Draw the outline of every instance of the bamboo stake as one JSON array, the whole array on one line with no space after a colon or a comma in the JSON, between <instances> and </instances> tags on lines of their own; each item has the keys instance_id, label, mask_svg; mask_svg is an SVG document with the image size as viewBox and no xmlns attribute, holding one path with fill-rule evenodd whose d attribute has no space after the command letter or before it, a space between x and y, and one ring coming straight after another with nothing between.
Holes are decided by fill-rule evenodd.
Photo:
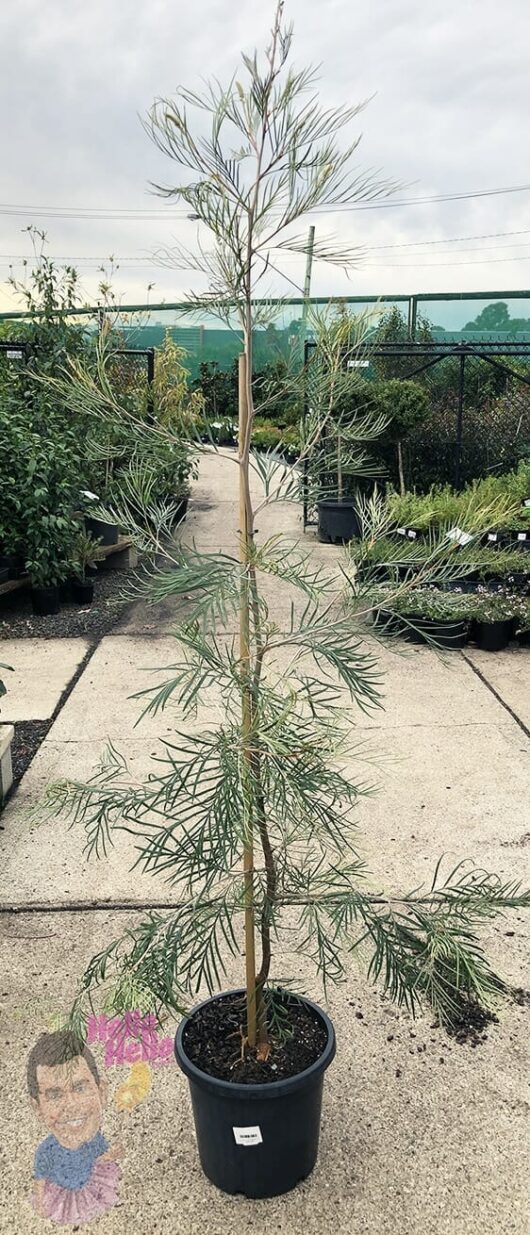
<instances>
[{"instance_id":1,"label":"bamboo stake","mask_svg":"<svg viewBox=\"0 0 530 1235\"><path fill-rule=\"evenodd\" d=\"M242 740L247 809L243 855L245 907L244 933L245 937L247 1016L247 1039L250 1047L256 1047L257 1033L255 931L253 872L253 835L251 805L251 758L252 703L250 677L250 606L248 572L249 531L247 498L248 486L248 459L244 451L247 433L248 411L247 386L247 356L243 352L239 357L239 451L240 559L242 566L242 576L240 600L240 664L243 681L242 692Z\"/></svg>"}]
</instances>

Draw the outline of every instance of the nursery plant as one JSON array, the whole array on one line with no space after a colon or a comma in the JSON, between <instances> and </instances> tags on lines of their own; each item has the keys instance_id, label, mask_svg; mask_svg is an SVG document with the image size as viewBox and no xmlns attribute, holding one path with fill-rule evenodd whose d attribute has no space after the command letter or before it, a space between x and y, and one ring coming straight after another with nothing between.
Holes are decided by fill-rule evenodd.
<instances>
[{"instance_id":1,"label":"nursery plant","mask_svg":"<svg viewBox=\"0 0 530 1235\"><path fill-rule=\"evenodd\" d=\"M210 294L193 300L223 314L238 312L245 347L239 361L239 441L233 464L239 487L239 557L181 547L173 552L178 569L153 576L147 588L152 599L169 594L186 598L186 617L177 634L181 650L164 683L145 693L145 707L154 715L171 700L180 711L177 731L144 783L132 781L123 758L113 748L90 783L64 782L48 790L49 808L85 825L89 852L102 855L121 829L133 835L141 868L166 880L170 908L151 911L90 961L71 1018L78 1034L99 986L116 1012L132 1006L185 1015L176 1038L177 1059L190 1081L201 1161L208 1176L225 1190L266 1197L286 1190L311 1171L316 1156L323 1075L336 1049L330 1018L299 991L300 958L315 968L325 985L343 980L352 951L365 957L370 977L392 998L412 1011L425 999L444 1023L456 1018L468 1000L489 1004L506 989L483 954L477 929L485 918L530 903L530 894L497 876L461 866L443 876L439 862L427 888L378 894L367 886L355 829L355 803L369 790L360 763L353 774L340 701L341 688L365 711L380 706L380 676L374 654L363 646L354 578L347 583L352 598L345 607L334 600L339 580L316 567L300 547L280 537L256 539L264 505L299 497L298 477L274 456L250 453L254 413L252 380L255 297L272 256L287 250L304 253L305 242L292 228L313 207L376 197L390 188L350 164L356 142L340 148L338 136L359 109L322 107L315 93L313 72L288 67L292 35L278 4L266 57L243 56L243 74L223 88L215 81L201 95L184 89L175 100L156 102L148 127L159 148L189 174L163 191L198 216L211 235L194 262L210 276ZM74 368L64 396L104 417L109 392ZM301 601L282 631L266 601L269 577L282 581ZM316 244L315 256L344 265L353 256L328 240ZM242 990L222 992L227 966L243 966ZM273 949L281 942L290 960L273 963ZM262 498L252 499L251 474L261 482ZM212 718L212 697L223 706L221 723ZM190 1004L202 989L209 997L190 1013ZM196 137L190 118L195 107L201 114ZM239 634L227 635L226 628L236 617Z\"/></svg>"},{"instance_id":2,"label":"nursery plant","mask_svg":"<svg viewBox=\"0 0 530 1235\"><path fill-rule=\"evenodd\" d=\"M314 447L308 451L309 499L317 504L319 536L320 540L347 542L360 533L357 502L361 480L380 478L383 470L366 449L381 436L390 418L381 411L371 385L359 376L354 362L368 349L366 342L370 327L370 313L350 316L342 306L335 310L313 311L309 318L315 346L307 372L308 404L302 435Z\"/></svg>"}]
</instances>

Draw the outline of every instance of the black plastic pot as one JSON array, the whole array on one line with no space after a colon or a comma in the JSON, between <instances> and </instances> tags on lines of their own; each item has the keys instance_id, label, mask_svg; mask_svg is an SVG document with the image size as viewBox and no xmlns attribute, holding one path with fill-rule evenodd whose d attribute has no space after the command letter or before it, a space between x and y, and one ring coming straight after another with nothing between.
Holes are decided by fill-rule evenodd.
<instances>
[{"instance_id":1,"label":"black plastic pot","mask_svg":"<svg viewBox=\"0 0 530 1235\"><path fill-rule=\"evenodd\" d=\"M510 547L530 551L530 531L526 529L521 529L519 530L515 530L510 533Z\"/></svg>"},{"instance_id":2,"label":"black plastic pot","mask_svg":"<svg viewBox=\"0 0 530 1235\"><path fill-rule=\"evenodd\" d=\"M94 582L88 579L80 580L74 578L71 582L71 591L73 600L77 603L83 605L90 605L94 598Z\"/></svg>"},{"instance_id":3,"label":"black plastic pot","mask_svg":"<svg viewBox=\"0 0 530 1235\"><path fill-rule=\"evenodd\" d=\"M391 613L383 608L378 608L372 612L372 619L374 627L387 633L401 632L403 629L403 623L396 615Z\"/></svg>"},{"instance_id":4,"label":"black plastic pot","mask_svg":"<svg viewBox=\"0 0 530 1235\"><path fill-rule=\"evenodd\" d=\"M503 650L514 636L516 620L513 618L492 622L477 621L473 623L473 636L479 648L484 651L495 652Z\"/></svg>"},{"instance_id":5,"label":"black plastic pot","mask_svg":"<svg viewBox=\"0 0 530 1235\"><path fill-rule=\"evenodd\" d=\"M527 647L530 646L530 630L523 631L519 631L517 637L519 645L523 647Z\"/></svg>"},{"instance_id":6,"label":"black plastic pot","mask_svg":"<svg viewBox=\"0 0 530 1235\"><path fill-rule=\"evenodd\" d=\"M466 644L468 639L468 623L462 620L429 619L419 616L410 615L409 620L414 623L414 627L407 626L404 630L405 636L409 642L421 644L433 641L438 647L448 650L455 650L463 648Z\"/></svg>"},{"instance_id":7,"label":"black plastic pot","mask_svg":"<svg viewBox=\"0 0 530 1235\"><path fill-rule=\"evenodd\" d=\"M354 499L346 499L340 500L326 499L317 502L318 514L318 537L320 541L327 543L346 543L361 536L361 526Z\"/></svg>"},{"instance_id":8,"label":"black plastic pot","mask_svg":"<svg viewBox=\"0 0 530 1235\"><path fill-rule=\"evenodd\" d=\"M59 595L61 603L69 603L72 599L72 579L68 578L59 584Z\"/></svg>"},{"instance_id":9,"label":"black plastic pot","mask_svg":"<svg viewBox=\"0 0 530 1235\"><path fill-rule=\"evenodd\" d=\"M34 615L43 616L57 614L60 609L60 602L59 587L56 585L45 587L38 587L32 586L31 593L32 607Z\"/></svg>"},{"instance_id":10,"label":"black plastic pot","mask_svg":"<svg viewBox=\"0 0 530 1235\"><path fill-rule=\"evenodd\" d=\"M0 584L8 581L9 577L9 571L7 567L0 566Z\"/></svg>"},{"instance_id":11,"label":"black plastic pot","mask_svg":"<svg viewBox=\"0 0 530 1235\"><path fill-rule=\"evenodd\" d=\"M231 1083L208 1075L195 1066L187 1057L184 1044L187 1026L193 1014L208 1004L223 1000L222 995L203 1003L181 1022L174 1041L177 1062L189 1081L200 1161L206 1176L222 1191L232 1194L240 1193L249 1198L268 1198L288 1192L312 1172L317 1158L324 1073L334 1058L336 1046L333 1025L322 1009L306 998L302 1001L322 1022L327 1032L327 1043L321 1056L313 1065L296 1076L267 1084L251 1084Z\"/></svg>"},{"instance_id":12,"label":"black plastic pot","mask_svg":"<svg viewBox=\"0 0 530 1235\"><path fill-rule=\"evenodd\" d=\"M85 515L85 526L87 534L104 545L113 545L118 543L119 535L119 529L117 524L110 523Z\"/></svg>"}]
</instances>

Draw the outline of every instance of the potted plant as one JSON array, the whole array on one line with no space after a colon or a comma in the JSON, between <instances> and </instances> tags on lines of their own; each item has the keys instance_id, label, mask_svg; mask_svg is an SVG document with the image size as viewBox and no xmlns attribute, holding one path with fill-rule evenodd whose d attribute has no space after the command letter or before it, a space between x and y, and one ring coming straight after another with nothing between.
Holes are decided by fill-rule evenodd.
<instances>
[{"instance_id":1,"label":"potted plant","mask_svg":"<svg viewBox=\"0 0 530 1235\"><path fill-rule=\"evenodd\" d=\"M72 561L73 575L71 582L71 589L73 600L82 605L90 605L94 597L94 580L87 577L87 570L97 564L100 543L80 531L74 546L74 556Z\"/></svg>"},{"instance_id":2,"label":"potted plant","mask_svg":"<svg viewBox=\"0 0 530 1235\"><path fill-rule=\"evenodd\" d=\"M378 391L381 407L388 419L385 437L395 444L400 494L404 497L406 490L405 469L403 447L410 433L429 416L429 397L426 389L417 382L403 378L391 378L378 384Z\"/></svg>"},{"instance_id":3,"label":"potted plant","mask_svg":"<svg viewBox=\"0 0 530 1235\"><path fill-rule=\"evenodd\" d=\"M482 650L493 651L502 650L514 638L518 620L521 614L523 602L521 596L508 589L509 579L502 582L479 588L475 600L475 609L473 614L472 637Z\"/></svg>"},{"instance_id":4,"label":"potted plant","mask_svg":"<svg viewBox=\"0 0 530 1235\"><path fill-rule=\"evenodd\" d=\"M310 206L342 200L350 150L341 153L334 136L352 112L328 112L307 98L308 74L283 76L291 41L279 3L264 69L257 58L244 57L244 76L224 89L214 82L205 95L212 113L212 142L195 141L182 100L162 101L153 109L150 128L160 148L196 174L170 189L213 233L206 256L219 312L239 310L244 349L239 361L239 554L202 554L193 546L180 546L177 568L145 584L148 594L189 598L185 622L178 634L183 653L164 683L148 693L147 707L155 713L171 696L188 717L201 698L206 726L179 737L144 783L131 785L123 759L110 750L100 774L86 784L62 782L48 790L49 809L86 823L89 850L99 854L121 828L134 835L140 865L173 884L172 908L150 913L89 963L69 1022L80 1036L95 988L109 987L107 1006L118 1012L131 1005L185 1016L176 1034L176 1057L190 1084L200 1160L208 1177L224 1191L265 1198L287 1191L311 1172L317 1155L323 1077L335 1054L334 1028L326 1013L273 971L273 946L285 922L290 946L330 981L340 981L352 950L361 944L370 951L370 973L393 998L413 1009L421 996L432 1002L441 1021L449 1021L467 1001L491 999L503 986L487 963L473 928L485 915L530 903L530 895L489 875L457 869L440 882L439 863L430 889L386 897L365 888L355 846L355 806L363 786L343 771L344 737L336 707L336 680L322 680L327 668L364 708L379 704L378 673L370 651L360 652L350 612L326 603L345 576L323 577L297 547L277 537L256 544L256 511L295 492L296 476L250 450L253 424L252 351L257 314L255 287L273 241L287 244L282 219L294 220ZM299 590L305 606L302 621L279 633L260 593L260 582L272 574ZM108 395L96 377L61 387L71 407L87 396L104 416ZM240 638L234 648L216 637L215 621L236 614ZM244 986L223 990L228 959L244 957ZM233 171L233 124L241 130L244 166L239 177ZM208 686L218 686L225 707L219 724L209 709ZM254 507L249 479L251 463L263 480L263 500ZM376 194L381 188L357 176L347 196ZM329 259L337 255L328 241L314 251ZM289 668L277 661L279 649L288 648ZM209 997L193 1006L201 986Z\"/></svg>"},{"instance_id":5,"label":"potted plant","mask_svg":"<svg viewBox=\"0 0 530 1235\"><path fill-rule=\"evenodd\" d=\"M305 449L302 441L302 455L308 451L308 440L313 442L309 460L309 474L318 512L318 538L325 543L347 543L362 534L359 511L360 481L380 477L384 469L372 459L365 446L379 438L387 423L387 417L381 412L370 383L363 379L352 365L352 358L358 355L369 328L368 315L350 316L342 307L332 314L313 311L311 315L312 332L316 346L307 379L311 392L311 405L305 423Z\"/></svg>"},{"instance_id":6,"label":"potted plant","mask_svg":"<svg viewBox=\"0 0 530 1235\"><path fill-rule=\"evenodd\" d=\"M503 650L515 636L516 624L521 611L521 598L502 590L491 592L481 589L475 598L472 631L472 637L481 650L493 652Z\"/></svg>"},{"instance_id":7,"label":"potted plant","mask_svg":"<svg viewBox=\"0 0 530 1235\"><path fill-rule=\"evenodd\" d=\"M402 619L403 633L410 642L419 643L429 642L447 650L461 649L467 643L469 624L469 600L466 594L454 591L445 592L435 588L419 588L395 602L395 608Z\"/></svg>"}]
</instances>

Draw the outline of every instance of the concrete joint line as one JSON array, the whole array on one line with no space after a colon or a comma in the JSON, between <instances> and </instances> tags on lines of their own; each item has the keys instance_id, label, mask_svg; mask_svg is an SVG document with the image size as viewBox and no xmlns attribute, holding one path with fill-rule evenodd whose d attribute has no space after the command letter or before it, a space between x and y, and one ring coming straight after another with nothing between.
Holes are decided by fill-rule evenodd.
<instances>
[{"instance_id":1,"label":"concrete joint line","mask_svg":"<svg viewBox=\"0 0 530 1235\"><path fill-rule=\"evenodd\" d=\"M462 656L475 674L495 698L508 713L526 736L530 740L530 730L512 708L506 702L481 671L467 656L463 651Z\"/></svg>"}]
</instances>

